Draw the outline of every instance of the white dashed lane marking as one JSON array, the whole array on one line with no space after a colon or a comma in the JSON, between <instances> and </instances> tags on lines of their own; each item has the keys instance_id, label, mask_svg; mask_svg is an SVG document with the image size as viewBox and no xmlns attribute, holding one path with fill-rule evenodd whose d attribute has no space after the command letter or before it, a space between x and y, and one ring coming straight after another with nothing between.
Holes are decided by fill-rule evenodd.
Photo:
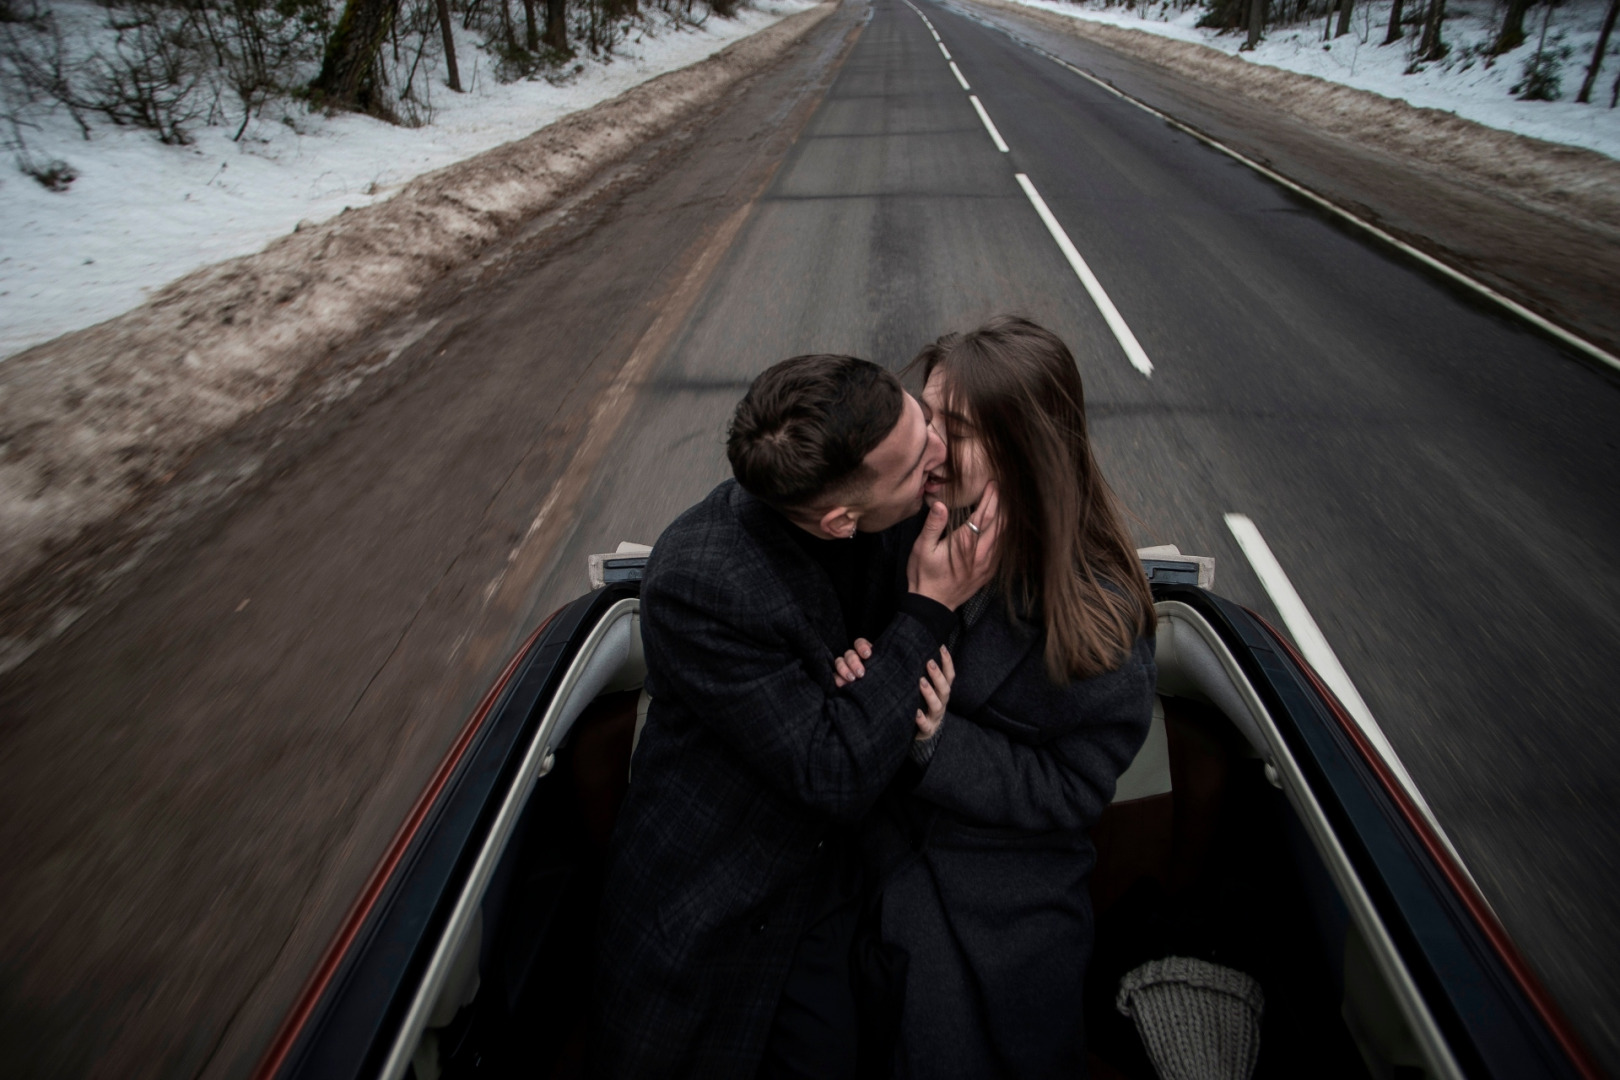
<instances>
[{"instance_id":1,"label":"white dashed lane marking","mask_svg":"<svg viewBox=\"0 0 1620 1080\"><path fill-rule=\"evenodd\" d=\"M970 95L970 100L979 117L992 138L998 150L1003 153L1009 152L1009 148L994 125L980 101L976 95Z\"/></svg>"},{"instance_id":2,"label":"white dashed lane marking","mask_svg":"<svg viewBox=\"0 0 1620 1080\"><path fill-rule=\"evenodd\" d=\"M1032 183L1024 173L1017 173L1017 180L1100 312L1133 366L1145 376L1151 376L1154 369L1152 363L1100 283Z\"/></svg>"}]
</instances>

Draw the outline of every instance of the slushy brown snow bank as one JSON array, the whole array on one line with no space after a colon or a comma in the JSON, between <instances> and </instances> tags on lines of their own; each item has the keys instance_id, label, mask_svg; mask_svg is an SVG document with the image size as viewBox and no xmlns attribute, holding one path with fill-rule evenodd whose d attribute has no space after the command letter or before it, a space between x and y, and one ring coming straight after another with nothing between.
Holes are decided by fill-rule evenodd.
<instances>
[{"instance_id":1,"label":"slushy brown snow bank","mask_svg":"<svg viewBox=\"0 0 1620 1080\"><path fill-rule=\"evenodd\" d=\"M386 316L403 310L436 280L521 223L577 189L600 170L713 101L739 79L759 69L832 12L837 3L827 2L783 20L697 64L664 75L524 138L410 182L396 197L281 238L259 253L212 266L176 281L136 310L21 353L0 366L0 671L7 670L76 617L117 564L139 549L139 511L211 438L284 397L303 372Z\"/></svg>"}]
</instances>

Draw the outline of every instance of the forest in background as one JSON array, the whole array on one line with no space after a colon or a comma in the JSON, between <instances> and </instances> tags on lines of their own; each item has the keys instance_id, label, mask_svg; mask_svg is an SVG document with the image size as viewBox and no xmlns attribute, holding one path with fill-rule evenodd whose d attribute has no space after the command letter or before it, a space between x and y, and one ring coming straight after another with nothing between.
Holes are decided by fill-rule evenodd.
<instances>
[{"instance_id":1,"label":"forest in background","mask_svg":"<svg viewBox=\"0 0 1620 1080\"><path fill-rule=\"evenodd\" d=\"M616 46L643 24L699 25L711 15L730 16L738 0L57 0L0 0L0 141L22 171L50 189L65 189L75 177L72 165L32 150L29 137L49 114L67 113L87 140L97 123L144 129L165 145L188 146L200 126L232 128L236 139L273 103L329 112L354 111L408 127L432 123L432 79L459 93L466 77L458 68L456 41L473 34L494 78L507 82L534 77L563 82L582 69L577 58L611 56Z\"/></svg>"},{"instance_id":2,"label":"forest in background","mask_svg":"<svg viewBox=\"0 0 1620 1080\"><path fill-rule=\"evenodd\" d=\"M1404 46L1409 75L1436 63L1463 70L1477 63L1488 67L1532 41L1534 45L1517 73L1510 93L1524 101L1557 101L1565 98L1572 76L1579 81L1573 99L1580 104L1601 103L1613 109L1620 100L1620 66L1611 55L1620 0L1492 0L1488 35L1454 42L1447 17L1457 14L1456 0L1429 0L1387 0L1388 6L1379 3L1379 26L1371 41L1381 47ZM1253 51L1272 31L1320 28L1320 38L1325 44L1354 32L1358 0L1121 0L1083 0L1082 7L1118 8L1160 18L1195 7L1202 11L1197 27L1243 35L1242 51ZM1569 39L1573 36L1585 37L1601 4L1600 22L1588 48L1577 50ZM1371 7L1370 0L1359 0L1359 8ZM1579 26L1578 36L1567 32Z\"/></svg>"},{"instance_id":3,"label":"forest in background","mask_svg":"<svg viewBox=\"0 0 1620 1080\"><path fill-rule=\"evenodd\" d=\"M562 82L580 70L580 57L606 58L638 26L699 25L712 15L729 16L740 0L0 0L0 144L21 171L51 190L65 190L76 177L74 165L34 147L29 137L64 112L88 141L96 124L144 129L166 145L189 145L200 127L220 127L238 139L271 104L331 113L352 111L411 127L432 123L434 91L460 92L468 74L458 69L456 41L474 40L486 74L506 83L527 78ZM1488 34L1453 35L1461 0L1232 0L1087 0L1082 6L1120 9L1163 18L1196 10L1198 27L1239 35L1248 51L1274 32L1319 33L1325 43L1356 31L1373 46L1402 49L1409 74L1437 64L1453 71L1510 60L1513 97L1529 101L1573 100L1599 107L1620 105L1620 62L1610 57L1620 0L1491 0ZM1375 5L1380 26L1368 23Z\"/></svg>"}]
</instances>

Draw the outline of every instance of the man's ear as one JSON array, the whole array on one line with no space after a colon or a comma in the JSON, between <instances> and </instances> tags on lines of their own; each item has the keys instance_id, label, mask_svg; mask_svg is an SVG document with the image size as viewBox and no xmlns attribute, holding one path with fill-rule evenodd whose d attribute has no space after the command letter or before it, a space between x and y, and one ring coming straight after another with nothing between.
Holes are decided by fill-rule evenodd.
<instances>
[{"instance_id":1,"label":"man's ear","mask_svg":"<svg viewBox=\"0 0 1620 1080\"><path fill-rule=\"evenodd\" d=\"M837 539L848 539L854 537L858 527L859 511L845 506L838 506L823 512L817 523L825 537Z\"/></svg>"}]
</instances>

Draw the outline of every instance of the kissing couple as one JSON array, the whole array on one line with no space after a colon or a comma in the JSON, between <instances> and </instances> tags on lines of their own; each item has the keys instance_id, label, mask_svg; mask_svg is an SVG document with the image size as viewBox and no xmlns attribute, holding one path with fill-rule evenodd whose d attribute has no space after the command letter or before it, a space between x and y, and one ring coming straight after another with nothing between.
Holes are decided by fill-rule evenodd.
<instances>
[{"instance_id":1,"label":"kissing couple","mask_svg":"<svg viewBox=\"0 0 1620 1080\"><path fill-rule=\"evenodd\" d=\"M590 1045L592 1073L611 1078L1074 1077L1086 1074L1082 995L1093 930L1088 880L1096 856L1088 835L1149 730L1155 683L1152 597L1118 507L1088 444L1082 382L1071 352L1057 336L1024 318L1004 316L926 346L905 371L921 382L920 399L883 367L845 355L794 356L761 373L735 410L726 447L734 475L674 521L656 543L642 582L642 630L651 703L610 849L602 906Z\"/></svg>"}]
</instances>

